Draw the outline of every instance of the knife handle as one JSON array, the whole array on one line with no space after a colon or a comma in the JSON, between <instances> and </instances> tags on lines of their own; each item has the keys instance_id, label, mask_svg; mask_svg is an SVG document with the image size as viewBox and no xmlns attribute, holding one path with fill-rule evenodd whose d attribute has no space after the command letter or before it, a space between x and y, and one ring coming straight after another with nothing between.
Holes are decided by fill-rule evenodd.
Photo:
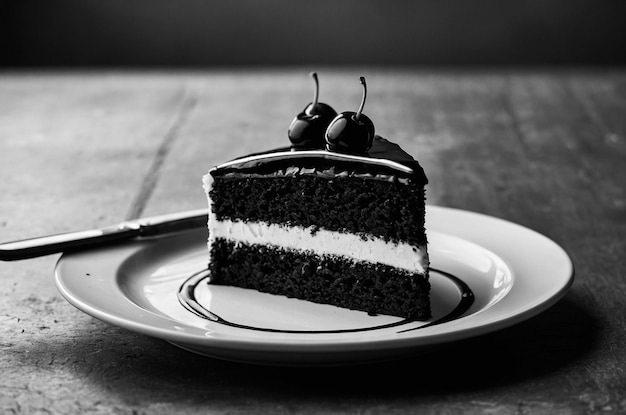
<instances>
[{"instance_id":1,"label":"knife handle","mask_svg":"<svg viewBox=\"0 0 626 415\"><path fill-rule=\"evenodd\" d=\"M126 223L121 225L98 229L64 233L4 243L0 244L0 260L5 261L9 261L26 259L49 255L54 253L65 252L82 248L87 248L134 237L140 234L140 225L133 223Z\"/></svg>"}]
</instances>

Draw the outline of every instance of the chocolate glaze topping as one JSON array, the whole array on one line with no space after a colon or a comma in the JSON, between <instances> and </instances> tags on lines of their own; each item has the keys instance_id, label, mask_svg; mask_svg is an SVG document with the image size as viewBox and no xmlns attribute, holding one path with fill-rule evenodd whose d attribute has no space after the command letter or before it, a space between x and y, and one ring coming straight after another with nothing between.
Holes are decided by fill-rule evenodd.
<instances>
[{"instance_id":1,"label":"chocolate glaze topping","mask_svg":"<svg viewBox=\"0 0 626 415\"><path fill-rule=\"evenodd\" d=\"M283 147L242 157L213 168L210 172L213 177L272 176L293 176L306 174L329 178L340 177L359 177L365 179L392 181L425 185L428 181L423 169L417 161L397 145L377 135L367 156L356 156L322 150L304 151L293 150L289 147Z\"/></svg>"}]
</instances>

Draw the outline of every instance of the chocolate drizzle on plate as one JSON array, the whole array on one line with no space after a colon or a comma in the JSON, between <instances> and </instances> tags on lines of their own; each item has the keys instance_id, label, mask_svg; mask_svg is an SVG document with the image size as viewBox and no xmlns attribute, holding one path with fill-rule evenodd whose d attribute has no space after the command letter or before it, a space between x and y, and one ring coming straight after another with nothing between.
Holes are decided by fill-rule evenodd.
<instances>
[{"instance_id":1,"label":"chocolate drizzle on plate","mask_svg":"<svg viewBox=\"0 0 626 415\"><path fill-rule=\"evenodd\" d=\"M250 326L229 321L216 314L199 303L195 296L195 289L201 283L210 283L210 278L206 269L193 275L184 282L180 288L178 294L178 298L181 304L189 311L200 317L219 324L243 329L267 332L284 333L318 333L322 334L360 332L378 330L393 327L399 327L419 320L414 319L402 319L399 321L387 324L353 329L329 330L289 330ZM460 293L460 300L454 309L447 314L423 325L417 327L400 330L397 333L402 333L421 329L454 320L460 317L470 308L474 301L474 294L468 285L459 278L449 273L435 269L430 269L445 277L455 284Z\"/></svg>"}]
</instances>

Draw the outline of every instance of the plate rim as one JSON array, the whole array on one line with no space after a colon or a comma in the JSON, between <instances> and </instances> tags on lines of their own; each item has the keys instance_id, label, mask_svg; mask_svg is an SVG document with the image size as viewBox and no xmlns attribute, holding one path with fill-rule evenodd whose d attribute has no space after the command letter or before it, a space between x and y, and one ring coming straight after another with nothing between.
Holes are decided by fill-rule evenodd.
<instances>
[{"instance_id":1,"label":"plate rim","mask_svg":"<svg viewBox=\"0 0 626 415\"><path fill-rule=\"evenodd\" d=\"M415 335L396 338L385 337L355 342L334 340L305 342L301 340L291 342L286 339L261 341L244 337L230 338L213 338L187 332L182 332L146 324L131 316L124 318L106 312L74 296L63 275L63 266L78 255L87 255L91 253L114 249L114 247L99 248L73 253L65 253L58 259L54 272L57 289L68 302L83 312L107 323L136 332L168 341L173 344L190 345L206 348L219 356L219 350L231 352L235 351L261 353L295 352L301 357L309 353L332 352L344 354L347 350L377 352L383 350L415 349L482 335L517 324L539 314L552 306L566 294L574 282L574 266L570 256L563 248L547 236L525 226L503 219L477 212L435 205L427 205L427 225L432 231L440 232L476 243L476 241L443 231L428 224L428 218L439 215L460 217L471 218L491 223L497 226L510 227L540 240L550 246L559 257L563 268L560 282L554 285L551 293L523 310L502 318L476 325L459 324L460 319L444 324L457 329L442 331L422 331ZM137 240L125 243L119 246L136 246L138 250L150 243L169 237L165 236L156 238ZM164 315L142 308L146 313L179 325L186 325ZM517 281L510 291L520 290ZM139 305L125 297L130 302L140 309Z\"/></svg>"}]
</instances>

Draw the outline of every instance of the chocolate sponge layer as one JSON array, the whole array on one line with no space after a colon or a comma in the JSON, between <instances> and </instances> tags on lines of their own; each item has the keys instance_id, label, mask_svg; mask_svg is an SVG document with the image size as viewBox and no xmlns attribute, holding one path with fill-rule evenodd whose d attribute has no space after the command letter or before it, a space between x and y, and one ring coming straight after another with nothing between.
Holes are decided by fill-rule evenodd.
<instances>
[{"instance_id":1,"label":"chocolate sponge layer","mask_svg":"<svg viewBox=\"0 0 626 415\"><path fill-rule=\"evenodd\" d=\"M265 293L285 295L311 301L364 311L373 314L393 315L407 318L426 319L430 317L429 288L428 277L403 271L383 264L363 263L335 256L318 256L306 251L293 251L271 246L236 243L219 238L211 246L211 261L209 266L212 276L211 283L254 289Z\"/></svg>"},{"instance_id":2,"label":"chocolate sponge layer","mask_svg":"<svg viewBox=\"0 0 626 415\"><path fill-rule=\"evenodd\" d=\"M319 228L335 231L377 236L389 241L405 241L412 244L426 245L424 226L424 190L422 186L374 180L367 180L347 178L334 178L323 185L319 183L320 178L302 177L234 178L216 177L211 193L213 204L213 210L218 220L234 219Z\"/></svg>"}]
</instances>

